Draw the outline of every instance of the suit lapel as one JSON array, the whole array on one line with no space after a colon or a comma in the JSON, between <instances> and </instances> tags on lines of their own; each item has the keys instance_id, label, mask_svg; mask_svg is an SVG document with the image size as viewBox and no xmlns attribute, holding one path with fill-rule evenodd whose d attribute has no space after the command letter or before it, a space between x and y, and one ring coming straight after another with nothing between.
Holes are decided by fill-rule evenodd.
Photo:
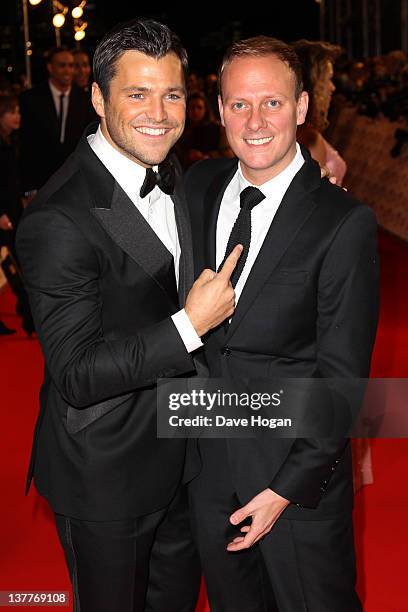
<instances>
[{"instance_id":1,"label":"suit lapel","mask_svg":"<svg viewBox=\"0 0 408 612\"><path fill-rule=\"evenodd\" d=\"M193 283L194 277L193 257L192 250L191 228L184 196L181 192L181 185L177 185L175 193L172 199L174 206L177 229L181 252L179 264L179 279L178 290L179 302L182 307L185 303L187 295Z\"/></svg>"},{"instance_id":2,"label":"suit lapel","mask_svg":"<svg viewBox=\"0 0 408 612\"><path fill-rule=\"evenodd\" d=\"M173 301L178 305L178 299L174 273L170 273L174 270L173 257L151 228L147 222L119 185L115 182L111 205L109 209L99 208L92 209L93 213L114 241L137 263L162 287Z\"/></svg>"},{"instance_id":3,"label":"suit lapel","mask_svg":"<svg viewBox=\"0 0 408 612\"><path fill-rule=\"evenodd\" d=\"M174 271L173 257L123 190L93 152L86 140L86 133L76 151L80 159L80 166L92 197L94 205L91 212L116 244L134 260L165 292L177 308L179 307ZM90 126L88 133L92 133L96 130L95 126Z\"/></svg>"},{"instance_id":4,"label":"suit lapel","mask_svg":"<svg viewBox=\"0 0 408 612\"><path fill-rule=\"evenodd\" d=\"M49 84L47 83L44 90L44 102L45 108L40 110L45 114L51 119L51 123L50 127L54 132L59 141L58 124L58 117L57 112L51 90Z\"/></svg>"}]
</instances>

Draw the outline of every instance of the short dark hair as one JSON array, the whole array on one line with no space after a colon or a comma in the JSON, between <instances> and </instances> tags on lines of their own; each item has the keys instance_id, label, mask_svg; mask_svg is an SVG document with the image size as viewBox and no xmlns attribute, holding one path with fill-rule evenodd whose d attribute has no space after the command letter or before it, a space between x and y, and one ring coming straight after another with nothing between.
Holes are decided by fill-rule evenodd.
<instances>
[{"instance_id":1,"label":"short dark hair","mask_svg":"<svg viewBox=\"0 0 408 612\"><path fill-rule=\"evenodd\" d=\"M251 38L235 42L229 47L224 55L218 75L219 91L222 98L221 81L222 75L226 67L236 58L251 57L263 57L271 55L276 57L285 63L294 75L295 83L295 98L297 101L303 89L301 65L297 56L293 49L287 44L282 41L272 37L260 35Z\"/></svg>"},{"instance_id":2,"label":"short dark hair","mask_svg":"<svg viewBox=\"0 0 408 612\"><path fill-rule=\"evenodd\" d=\"M151 19L135 19L124 23L119 24L106 34L97 47L93 59L93 70L94 78L100 89L105 100L109 98L109 85L116 73L117 62L126 51L138 51L154 58L159 59L172 52L180 59L185 77L188 69L187 53L182 45L179 37L175 34L165 25Z\"/></svg>"},{"instance_id":3,"label":"short dark hair","mask_svg":"<svg viewBox=\"0 0 408 612\"><path fill-rule=\"evenodd\" d=\"M77 55L84 55L88 57L89 59L89 53L83 49L79 48L73 48L75 49L71 49L71 51L70 51L74 57Z\"/></svg>"},{"instance_id":4,"label":"short dark hair","mask_svg":"<svg viewBox=\"0 0 408 612\"><path fill-rule=\"evenodd\" d=\"M62 46L60 47L56 47L52 48L47 51L45 56L46 62L47 64L52 63L53 60L55 56L61 53L69 53L73 56L73 50L66 46Z\"/></svg>"}]
</instances>

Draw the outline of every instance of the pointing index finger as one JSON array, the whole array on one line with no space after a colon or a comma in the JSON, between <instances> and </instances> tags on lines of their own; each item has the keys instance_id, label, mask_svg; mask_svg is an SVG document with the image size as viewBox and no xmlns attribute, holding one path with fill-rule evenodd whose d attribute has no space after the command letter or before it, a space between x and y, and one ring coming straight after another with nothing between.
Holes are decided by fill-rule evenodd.
<instances>
[{"instance_id":1,"label":"pointing index finger","mask_svg":"<svg viewBox=\"0 0 408 612\"><path fill-rule=\"evenodd\" d=\"M233 250L227 258L218 274L221 277L228 281L230 280L231 276L235 269L243 250L243 245L238 244Z\"/></svg>"}]
</instances>

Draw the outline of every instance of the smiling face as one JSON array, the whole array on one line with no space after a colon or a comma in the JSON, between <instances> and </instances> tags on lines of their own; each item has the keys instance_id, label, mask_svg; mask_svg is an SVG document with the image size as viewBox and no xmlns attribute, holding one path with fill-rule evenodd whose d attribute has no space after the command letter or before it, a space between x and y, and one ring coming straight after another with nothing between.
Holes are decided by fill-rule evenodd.
<instances>
[{"instance_id":1,"label":"smiling face","mask_svg":"<svg viewBox=\"0 0 408 612\"><path fill-rule=\"evenodd\" d=\"M184 79L181 62L174 53L169 53L159 60L137 51L126 51L116 63L116 73L109 85L109 98L104 100L99 87L94 82L92 90L92 100L96 111L101 118L101 128L105 137L118 151L142 166L149 167L159 164L167 155L170 149L180 137L184 127L186 105Z\"/></svg>"},{"instance_id":2,"label":"smiling face","mask_svg":"<svg viewBox=\"0 0 408 612\"><path fill-rule=\"evenodd\" d=\"M47 65L47 67L51 82L61 91L65 91L70 88L73 79L74 63L74 59L72 53L68 51L61 51L55 54Z\"/></svg>"},{"instance_id":3,"label":"smiling face","mask_svg":"<svg viewBox=\"0 0 408 612\"><path fill-rule=\"evenodd\" d=\"M295 78L288 65L273 55L262 56L234 58L224 69L221 82L222 96L219 101L220 113L229 143L234 153L241 160L241 168L245 177L254 184L260 185L274 177L287 167L296 154L296 127L304 122L307 110L308 95L303 91L296 102L295 95Z\"/></svg>"}]
</instances>

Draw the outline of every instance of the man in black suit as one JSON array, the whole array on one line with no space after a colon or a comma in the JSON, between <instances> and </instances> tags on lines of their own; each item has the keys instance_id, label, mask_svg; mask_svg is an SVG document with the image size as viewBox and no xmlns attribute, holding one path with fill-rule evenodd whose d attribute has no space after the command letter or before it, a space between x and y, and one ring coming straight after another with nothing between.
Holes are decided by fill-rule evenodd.
<instances>
[{"instance_id":1,"label":"man in black suit","mask_svg":"<svg viewBox=\"0 0 408 612\"><path fill-rule=\"evenodd\" d=\"M236 310L228 326L223 325L209 333L205 345L211 376L242 380L248 378L348 378L368 376L378 314L378 266L375 218L371 210L331 183L320 178L320 168L305 149L296 144L296 126L304 122L309 98L302 88L300 63L290 46L269 37L258 37L233 44L225 55L220 74L220 113L230 145L239 160L208 160L193 166L186 179L187 197L191 213L196 267L217 268L234 244L250 236L231 281L236 290ZM257 432L255 439L200 439L188 459L191 499L195 536L202 561L211 609L226 612L269 612L276 609L280 612L356 612L362 608L355 590L355 567L352 524L353 494L350 447L344 439L273 438Z\"/></svg>"},{"instance_id":2,"label":"man in black suit","mask_svg":"<svg viewBox=\"0 0 408 612\"><path fill-rule=\"evenodd\" d=\"M18 251L45 360L45 372L28 480L34 475L37 490L48 500L56 515L57 527L73 584L74 610L84 612L138 612L144 609L150 552L156 531L166 521L188 533L180 483L185 453L185 442L156 438L156 379L195 372L191 353L202 344L199 338L234 312L234 292L228 279L241 252L238 247L219 274L205 270L192 288L193 271L190 229L179 169L170 149L180 136L184 126L186 53L177 37L166 27L154 21L137 20L121 25L105 36L95 52L93 102L101 123L90 125L75 151L29 206L18 229ZM194 550L185 545L184 552L175 536L178 560L169 570L175 588L166 595L164 608L160 603L163 593L154 594L148 604L156 611L192 612L201 576Z\"/></svg>"},{"instance_id":3,"label":"man in black suit","mask_svg":"<svg viewBox=\"0 0 408 612\"><path fill-rule=\"evenodd\" d=\"M71 50L61 47L50 51L47 58L48 81L22 93L20 97L20 106L22 118L20 134L21 140L21 164L22 186L25 193L32 195L44 184L74 150L86 126L96 118L89 95L73 83L74 67L74 58Z\"/></svg>"}]
</instances>

